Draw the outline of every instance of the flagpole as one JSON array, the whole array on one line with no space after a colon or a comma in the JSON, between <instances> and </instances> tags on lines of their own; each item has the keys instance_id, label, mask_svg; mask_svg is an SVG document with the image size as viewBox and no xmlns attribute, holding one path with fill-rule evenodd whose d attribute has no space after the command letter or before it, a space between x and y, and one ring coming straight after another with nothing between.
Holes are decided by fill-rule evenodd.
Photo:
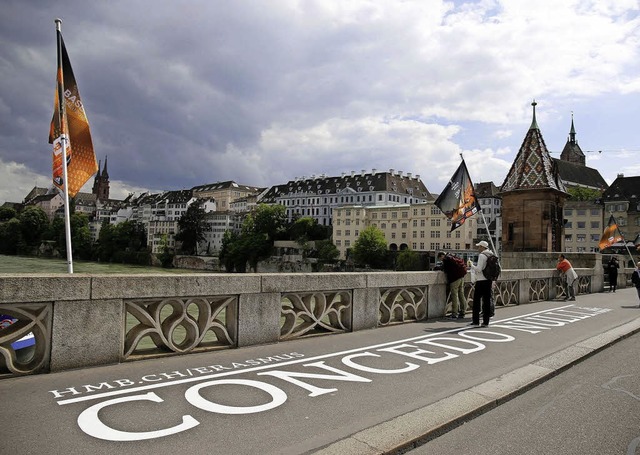
<instances>
[{"instance_id":1,"label":"flagpole","mask_svg":"<svg viewBox=\"0 0 640 455\"><path fill-rule=\"evenodd\" d=\"M624 236L620 229L619 228L617 223L616 222L616 226L619 233L622 238L622 240L629 255L633 264L635 264L635 260L628 246Z\"/></svg>"},{"instance_id":2,"label":"flagpole","mask_svg":"<svg viewBox=\"0 0 640 455\"><path fill-rule=\"evenodd\" d=\"M489 241L491 245L491 249L497 257L497 251L492 239L489 229L488 225L484 216L484 212L478 201L478 206L480 206L480 211L484 226L487 232L487 235L489 239ZM469 175L468 170L466 167L466 164L462 153L459 154L464 165L468 176Z\"/></svg>"},{"instance_id":3,"label":"flagpole","mask_svg":"<svg viewBox=\"0 0 640 455\"><path fill-rule=\"evenodd\" d=\"M73 264L71 239L70 216L68 185L67 154L67 143L68 139L66 133L65 121L66 117L65 111L64 92L64 80L62 58L61 26L62 20L57 17L54 21L56 25L57 45L57 60L58 70L60 74L57 90L58 90L59 118L61 133L60 139L62 148L62 159L64 190L64 204L65 226L66 249L67 257L68 273L73 274Z\"/></svg>"}]
</instances>

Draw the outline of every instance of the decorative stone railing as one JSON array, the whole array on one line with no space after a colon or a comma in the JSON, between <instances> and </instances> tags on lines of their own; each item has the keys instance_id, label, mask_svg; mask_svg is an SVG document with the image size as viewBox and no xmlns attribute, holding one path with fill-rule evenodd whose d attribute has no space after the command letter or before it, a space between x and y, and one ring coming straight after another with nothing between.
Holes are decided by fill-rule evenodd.
<instances>
[{"instance_id":1,"label":"decorative stone railing","mask_svg":"<svg viewBox=\"0 0 640 455\"><path fill-rule=\"evenodd\" d=\"M443 272L372 272L368 273L136 275L20 275L0 276L0 314L9 316L13 323L0 330L0 377L39 373L123 362L137 359L278 342L308 336L356 331L394 324L444 317L447 307L447 288ZM563 297L561 283L554 269L504 270L493 290L497 307ZM601 292L603 288L602 270L598 269L579 269L578 293ZM14 350L16 341L32 336L33 346ZM468 282L465 286L469 310L474 286ZM621 271L620 283L626 283L625 271Z\"/></svg>"}]
</instances>

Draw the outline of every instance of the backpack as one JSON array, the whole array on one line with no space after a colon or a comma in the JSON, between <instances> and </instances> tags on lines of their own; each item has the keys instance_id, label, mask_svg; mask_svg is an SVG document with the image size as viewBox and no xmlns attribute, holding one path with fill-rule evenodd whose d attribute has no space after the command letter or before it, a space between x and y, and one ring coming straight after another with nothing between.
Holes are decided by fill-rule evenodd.
<instances>
[{"instance_id":1,"label":"backpack","mask_svg":"<svg viewBox=\"0 0 640 455\"><path fill-rule=\"evenodd\" d=\"M460 278L465 276L467 273L467 267L465 262L462 258L452 254L448 255L451 260L452 267L451 268L450 277L448 277L450 281L454 281Z\"/></svg>"},{"instance_id":2,"label":"backpack","mask_svg":"<svg viewBox=\"0 0 640 455\"><path fill-rule=\"evenodd\" d=\"M499 277L501 272L501 268L498 257L492 254L487 256L486 264L483 270L483 274L486 279L492 281L496 281Z\"/></svg>"}]
</instances>

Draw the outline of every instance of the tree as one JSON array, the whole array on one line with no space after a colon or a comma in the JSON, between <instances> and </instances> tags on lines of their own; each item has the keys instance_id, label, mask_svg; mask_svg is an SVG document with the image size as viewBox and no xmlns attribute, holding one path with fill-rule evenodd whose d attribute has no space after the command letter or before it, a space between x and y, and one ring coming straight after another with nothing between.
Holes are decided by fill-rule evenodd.
<instances>
[{"instance_id":1,"label":"tree","mask_svg":"<svg viewBox=\"0 0 640 455\"><path fill-rule=\"evenodd\" d=\"M20 213L18 217L21 227L22 236L26 243L26 247L38 247L42 239L42 236L49 227L49 220L45 212L40 207L34 206L29 206Z\"/></svg>"},{"instance_id":2,"label":"tree","mask_svg":"<svg viewBox=\"0 0 640 455\"><path fill-rule=\"evenodd\" d=\"M261 233L266 235L268 240L272 242L278 238L281 238L286 232L287 223L286 208L282 205L277 204L273 205L260 204L256 208L248 217L252 218L251 224L252 222L251 230L256 233Z\"/></svg>"},{"instance_id":3,"label":"tree","mask_svg":"<svg viewBox=\"0 0 640 455\"><path fill-rule=\"evenodd\" d=\"M408 249L399 252L397 256L396 265L396 269L400 271L416 271L421 270L421 262L419 253Z\"/></svg>"},{"instance_id":4,"label":"tree","mask_svg":"<svg viewBox=\"0 0 640 455\"><path fill-rule=\"evenodd\" d=\"M339 258L340 253L336 246L334 245L332 241L327 239L328 240L320 240L316 241L316 246L318 262L322 264L335 262Z\"/></svg>"},{"instance_id":5,"label":"tree","mask_svg":"<svg viewBox=\"0 0 640 455\"><path fill-rule=\"evenodd\" d=\"M297 219L290 224L289 231L289 238L300 243L304 243L307 241L324 240L329 238L331 234L330 229L326 226L319 225L317 220L309 216L305 216Z\"/></svg>"},{"instance_id":6,"label":"tree","mask_svg":"<svg viewBox=\"0 0 640 455\"><path fill-rule=\"evenodd\" d=\"M21 223L17 218L13 218L8 221L0 223L0 254L14 255L18 253L18 249L23 245Z\"/></svg>"},{"instance_id":7,"label":"tree","mask_svg":"<svg viewBox=\"0 0 640 455\"><path fill-rule=\"evenodd\" d=\"M11 207L0 207L0 222L8 221L17 216L17 213L15 209Z\"/></svg>"},{"instance_id":8,"label":"tree","mask_svg":"<svg viewBox=\"0 0 640 455\"><path fill-rule=\"evenodd\" d=\"M387 246L383 231L373 225L365 228L360 234L351 251L353 258L357 264L373 267L379 266L383 264L386 257Z\"/></svg>"},{"instance_id":9,"label":"tree","mask_svg":"<svg viewBox=\"0 0 640 455\"><path fill-rule=\"evenodd\" d=\"M594 201L602 197L602 191L595 189L588 188L582 187L572 187L567 190L571 197L571 200L584 201Z\"/></svg>"},{"instance_id":10,"label":"tree","mask_svg":"<svg viewBox=\"0 0 640 455\"><path fill-rule=\"evenodd\" d=\"M71 237L71 242L73 257L76 257L87 260L91 258L92 252L92 239L87 215L82 213L75 213L70 217Z\"/></svg>"},{"instance_id":11,"label":"tree","mask_svg":"<svg viewBox=\"0 0 640 455\"><path fill-rule=\"evenodd\" d=\"M187 254L197 254L197 244L205 239L204 233L205 229L205 220L206 214L199 201L196 201L189 206L187 210L178 221L178 225L179 231L176 235L175 239L182 242L182 251Z\"/></svg>"}]
</instances>

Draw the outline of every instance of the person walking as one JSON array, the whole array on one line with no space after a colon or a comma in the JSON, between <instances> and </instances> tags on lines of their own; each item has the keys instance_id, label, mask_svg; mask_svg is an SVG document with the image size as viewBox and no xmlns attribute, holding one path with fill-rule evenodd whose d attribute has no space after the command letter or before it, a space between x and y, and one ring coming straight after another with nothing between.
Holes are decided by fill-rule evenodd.
<instances>
[{"instance_id":1,"label":"person walking","mask_svg":"<svg viewBox=\"0 0 640 455\"><path fill-rule=\"evenodd\" d=\"M464 293L464 278L467 273L467 269L463 259L449 253L439 252L436 259L441 263L439 270L443 271L449 284L451 296L452 312L449 317L452 319L463 319L465 315L467 303Z\"/></svg>"},{"instance_id":2,"label":"person walking","mask_svg":"<svg viewBox=\"0 0 640 455\"><path fill-rule=\"evenodd\" d=\"M614 256L612 256L608 263L608 268L609 288L609 292L616 292L618 274L619 264L618 259Z\"/></svg>"},{"instance_id":3,"label":"person walking","mask_svg":"<svg viewBox=\"0 0 640 455\"><path fill-rule=\"evenodd\" d=\"M561 274L563 281L563 285L565 292L565 296L564 300L575 301L575 291L573 285L578 276L571 264L565 257L563 254L560 254L557 263L556 268Z\"/></svg>"},{"instance_id":4,"label":"person walking","mask_svg":"<svg viewBox=\"0 0 640 455\"><path fill-rule=\"evenodd\" d=\"M472 321L470 326L475 327L480 327L480 311L482 306L482 327L488 327L491 315L491 300L492 286L493 282L486 277L483 272L486 266L488 257L495 254L490 250L487 241L481 241L475 245L480 253L478 257L477 264L474 265L470 260L468 264L476 277L473 301L472 314Z\"/></svg>"},{"instance_id":5,"label":"person walking","mask_svg":"<svg viewBox=\"0 0 640 455\"><path fill-rule=\"evenodd\" d=\"M640 298L640 261L636 263L636 268L633 273L631 278L632 282L636 289L638 296L639 300ZM639 306L640 308L640 303Z\"/></svg>"}]
</instances>

